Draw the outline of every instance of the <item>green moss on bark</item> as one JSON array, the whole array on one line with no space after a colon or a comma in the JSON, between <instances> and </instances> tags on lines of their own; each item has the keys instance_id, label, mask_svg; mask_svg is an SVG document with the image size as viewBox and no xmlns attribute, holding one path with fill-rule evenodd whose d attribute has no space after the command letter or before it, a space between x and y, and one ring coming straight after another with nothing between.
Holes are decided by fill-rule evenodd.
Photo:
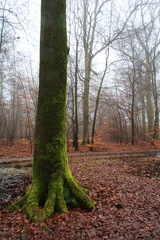
<instances>
[{"instance_id":1,"label":"green moss on bark","mask_svg":"<svg viewBox=\"0 0 160 240\"><path fill-rule=\"evenodd\" d=\"M21 208L25 209L30 219L34 221L49 217L54 211L67 212L67 204L70 204L90 210L94 208L94 202L86 195L87 189L78 182L72 175L69 169L66 146L66 105L67 65L67 50L66 23L65 21L66 17L65 8L66 10L66 0L58 0L50 1L42 0L41 21L40 63L40 78L38 100L36 124L35 134L32 182L30 189L23 198L12 206L14 209Z\"/></svg>"},{"instance_id":2,"label":"green moss on bark","mask_svg":"<svg viewBox=\"0 0 160 240\"><path fill-rule=\"evenodd\" d=\"M20 208L25 209L28 216L31 220L36 221L40 219L43 219L48 217L56 211L61 212L59 213L68 212L67 207L67 205L71 205L75 207L79 207L83 208L87 210L92 210L94 207L94 201L89 198L84 189L77 181L75 181L70 172L66 174L60 172L56 172L56 173L52 175L52 177L48 186L48 193L45 200L44 205L40 205L41 193L39 186L33 183L32 184L27 194L20 200L16 203L12 205L12 209L16 209Z\"/></svg>"}]
</instances>

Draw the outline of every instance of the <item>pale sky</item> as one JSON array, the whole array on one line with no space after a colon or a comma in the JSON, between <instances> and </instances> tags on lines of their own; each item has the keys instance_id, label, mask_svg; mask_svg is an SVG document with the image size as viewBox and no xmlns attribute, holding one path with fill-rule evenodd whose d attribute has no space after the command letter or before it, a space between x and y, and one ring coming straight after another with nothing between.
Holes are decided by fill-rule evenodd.
<instances>
[{"instance_id":1,"label":"pale sky","mask_svg":"<svg viewBox=\"0 0 160 240\"><path fill-rule=\"evenodd\" d=\"M26 10L28 13L26 20L23 24L25 31L26 32L23 31L19 32L20 38L17 43L16 46L17 51L18 51L26 56L27 60L32 62L34 70L36 70L37 71L39 67L39 47L40 27L40 1L32 1L30 0L29 3L29 12L27 8Z\"/></svg>"}]
</instances>

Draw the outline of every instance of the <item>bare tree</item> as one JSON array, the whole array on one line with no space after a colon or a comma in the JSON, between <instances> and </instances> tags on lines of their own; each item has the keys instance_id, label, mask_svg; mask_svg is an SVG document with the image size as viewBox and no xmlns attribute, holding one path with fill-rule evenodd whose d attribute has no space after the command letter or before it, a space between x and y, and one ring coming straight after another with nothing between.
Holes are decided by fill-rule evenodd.
<instances>
[{"instance_id":1,"label":"bare tree","mask_svg":"<svg viewBox=\"0 0 160 240\"><path fill-rule=\"evenodd\" d=\"M148 132L152 133L154 129L153 139L158 137L156 131L158 124L157 125L158 119L158 107L157 102L158 98L157 89L157 79L156 75L157 69L157 64L159 60L159 54L160 56L159 48L160 44L159 37L160 32L158 28L158 31L156 25L157 27L159 16L159 10L160 5L159 3L147 1L148 2L141 1L140 11L131 20L124 37L119 46L119 50L123 53L125 58L126 58L132 62L137 62L137 65L141 66L142 75L145 81L145 85L143 81L143 87L145 90L145 95L142 100L142 107L144 113L144 106L146 106L146 109L148 121ZM127 44L124 45L124 39L126 39L125 42L127 42L127 38L132 36L132 44L134 44L134 55L133 50L129 49ZM139 15L140 22L134 21ZM143 113L143 119L146 117ZM155 112L155 118L154 115L154 110ZM139 80L142 78L140 76Z\"/></svg>"},{"instance_id":2,"label":"bare tree","mask_svg":"<svg viewBox=\"0 0 160 240\"><path fill-rule=\"evenodd\" d=\"M15 91L17 88L17 84L15 81L15 76L10 73L13 72L13 66L15 59L15 43L19 38L19 33L22 29L24 33L25 31L22 23L25 17L24 11L23 14L23 20L20 14L21 8L18 8L17 1L13 0L11 1L5 0L0 2L0 128L1 126L0 132L4 137L4 129L5 123L10 123L15 120L15 113L17 114L19 112L18 105L16 105L16 101L17 97ZM9 138L12 138L15 136L16 126L13 122L9 127L7 136L12 136ZM8 100L4 100L8 92L11 93L10 103L9 105ZM18 107L17 109L10 109L11 106ZM10 143L14 140L11 139ZM19 61L18 57L16 61ZM14 117L11 115L14 114ZM24 4L24 2L21 3Z\"/></svg>"}]
</instances>

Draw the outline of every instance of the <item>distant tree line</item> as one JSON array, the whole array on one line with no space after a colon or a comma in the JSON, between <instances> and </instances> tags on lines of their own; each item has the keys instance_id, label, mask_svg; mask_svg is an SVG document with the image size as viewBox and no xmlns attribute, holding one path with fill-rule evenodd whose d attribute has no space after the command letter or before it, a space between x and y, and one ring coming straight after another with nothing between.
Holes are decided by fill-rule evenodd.
<instances>
[{"instance_id":1,"label":"distant tree line","mask_svg":"<svg viewBox=\"0 0 160 240\"><path fill-rule=\"evenodd\" d=\"M101 0L85 0L81 1L69 0L67 4L68 42L70 49L68 59L68 78L66 116L68 143L70 140L77 151L79 144L93 144L99 132L102 132L101 137L103 141L112 141L136 144L149 141L152 145L159 144L159 107L160 85L160 74L159 70L160 60L160 30L159 26L160 22L159 14L160 10L160 2L155 0L123 1L125 8L117 1ZM19 13L8 7L7 1L2 1L0 8L0 22L1 26L0 37L0 140L12 145L15 140L25 138L31 142L34 137L34 131L37 103L38 81L38 76L33 69L33 63L27 62L21 53L17 54L15 45L19 44L16 29L20 31L24 31L18 16ZM13 7L17 3L12 1Z\"/></svg>"}]
</instances>

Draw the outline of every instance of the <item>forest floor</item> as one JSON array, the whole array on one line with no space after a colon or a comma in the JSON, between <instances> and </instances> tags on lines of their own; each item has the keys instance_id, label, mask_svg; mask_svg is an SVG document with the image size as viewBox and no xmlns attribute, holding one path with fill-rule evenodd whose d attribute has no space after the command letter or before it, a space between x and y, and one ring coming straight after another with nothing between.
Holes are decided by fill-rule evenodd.
<instances>
[{"instance_id":1,"label":"forest floor","mask_svg":"<svg viewBox=\"0 0 160 240\"><path fill-rule=\"evenodd\" d=\"M100 239L127 239L131 240L139 239L148 240L155 239L160 240L160 151L155 149L143 148L138 147L134 149L129 146L128 148L124 146L119 147L114 145L115 150L109 150L112 144L108 145L108 152L104 149L100 152L87 152L87 149L81 149L81 152L77 153L69 152L69 164L73 175L83 184L91 187L90 196L95 202L95 209L90 212L84 210L68 207L69 213L61 214L55 213L48 219L34 223L30 222L24 211L20 210L17 212L10 212L7 208L9 203L18 199L25 194L31 182L31 164L32 154L26 151L27 147L21 148L25 144L19 143L9 150L3 150L8 146L0 147L0 167L9 168L9 165L18 170L26 168L26 173L24 174L5 176L0 180L0 203L1 207L0 238L4 240L13 239L31 240L34 239L71 239L69 240L89 239L93 240Z\"/></svg>"},{"instance_id":2,"label":"forest floor","mask_svg":"<svg viewBox=\"0 0 160 240\"><path fill-rule=\"evenodd\" d=\"M107 142L103 142L100 140L94 144L93 147L93 151L98 152L116 152L135 151L154 150L160 150L160 143L159 145L151 146L151 144L146 142L141 141L138 145L134 145L122 143ZM0 141L0 159L9 158L25 158L33 155L33 143L31 147L31 145L29 141L25 139L22 139L17 141L12 145L6 145L6 143L2 141ZM88 152L90 149L91 145L83 146L81 145L81 141L79 141L79 151L75 151L77 152ZM68 151L69 153L73 153L75 152L74 148L72 146L72 142L70 141L68 145Z\"/></svg>"}]
</instances>

